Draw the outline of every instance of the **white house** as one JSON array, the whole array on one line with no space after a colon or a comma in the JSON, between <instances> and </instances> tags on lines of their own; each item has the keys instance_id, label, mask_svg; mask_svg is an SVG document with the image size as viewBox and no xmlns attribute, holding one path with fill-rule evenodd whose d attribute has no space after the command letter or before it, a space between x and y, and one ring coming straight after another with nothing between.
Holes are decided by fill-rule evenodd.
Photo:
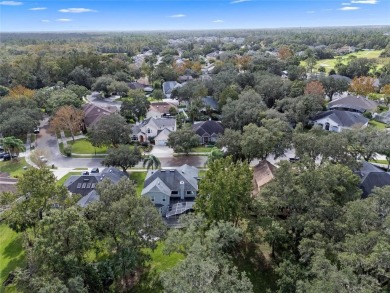
<instances>
[{"instance_id":1,"label":"white house","mask_svg":"<svg viewBox=\"0 0 390 293\"><path fill-rule=\"evenodd\" d=\"M355 112L344 111L338 110L329 110L331 111L326 111L319 114L313 118L314 125L320 126L325 130L337 132L340 132L345 129L360 128L367 127L369 120L365 117L359 113Z\"/></svg>"},{"instance_id":2,"label":"white house","mask_svg":"<svg viewBox=\"0 0 390 293\"><path fill-rule=\"evenodd\" d=\"M149 141L149 137L154 138L158 137L159 145L166 145L167 142L168 132L176 131L176 119L162 118L148 118L139 124L132 126L132 141L146 142ZM164 133L159 136L162 131Z\"/></svg>"}]
</instances>

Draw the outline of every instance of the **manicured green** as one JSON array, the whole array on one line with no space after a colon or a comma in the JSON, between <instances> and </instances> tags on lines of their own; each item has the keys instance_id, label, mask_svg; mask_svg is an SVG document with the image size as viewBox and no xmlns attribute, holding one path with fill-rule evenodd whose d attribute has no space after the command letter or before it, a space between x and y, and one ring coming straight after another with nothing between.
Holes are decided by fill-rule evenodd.
<instances>
[{"instance_id":1,"label":"manicured green","mask_svg":"<svg viewBox=\"0 0 390 293\"><path fill-rule=\"evenodd\" d=\"M211 152L211 151L214 146L207 147L206 145L206 147L202 146L198 146L200 147L196 147L191 150L191 152L203 153L210 152Z\"/></svg>"},{"instance_id":2,"label":"manicured green","mask_svg":"<svg viewBox=\"0 0 390 293\"><path fill-rule=\"evenodd\" d=\"M2 284L7 278L10 272L14 270L18 267L23 267L25 264L25 253L22 246L23 241L21 233L17 233L12 230L5 224L1 224L0 227L0 286L2 286ZM3 292L4 288L0 287L0 292ZM5 291L10 292L10 289Z\"/></svg>"},{"instance_id":3,"label":"manicured green","mask_svg":"<svg viewBox=\"0 0 390 293\"><path fill-rule=\"evenodd\" d=\"M384 160L370 160L370 162L381 164L383 164L388 165L388 161Z\"/></svg>"},{"instance_id":4,"label":"manicured green","mask_svg":"<svg viewBox=\"0 0 390 293\"><path fill-rule=\"evenodd\" d=\"M341 56L343 64L344 62L345 64L348 59L348 57L352 55L357 57L358 58L362 58L377 59L378 65L378 69L382 67L383 65L389 61L389 58L381 58L379 57L382 51L383 50L374 50L372 51L361 51ZM322 66L326 69L326 72L328 72L332 69L334 69L335 63L336 65L338 59L334 58L332 59L328 59L318 60L316 65L315 66L315 70L319 70L317 69ZM302 60L300 65L301 65L305 67L307 62L303 61Z\"/></svg>"},{"instance_id":5,"label":"manicured green","mask_svg":"<svg viewBox=\"0 0 390 293\"><path fill-rule=\"evenodd\" d=\"M130 179L134 181L135 181L136 185L136 189L137 195L139 195L140 197L144 184L144 182L147 172L137 172L131 171L130 174Z\"/></svg>"},{"instance_id":6,"label":"manicured green","mask_svg":"<svg viewBox=\"0 0 390 293\"><path fill-rule=\"evenodd\" d=\"M164 248L165 244L163 242L159 242L159 243L156 249L152 251L153 250L147 250L148 253L151 258L151 259L148 264L149 265L151 270L155 270L158 273L160 273L168 270L177 264L179 261L184 259L184 255L183 255L179 253L165 254L164 252Z\"/></svg>"},{"instance_id":7,"label":"manicured green","mask_svg":"<svg viewBox=\"0 0 390 293\"><path fill-rule=\"evenodd\" d=\"M80 172L70 172L68 173L58 180L57 183L59 185L63 185L64 183L70 176L75 175L79 175L82 173Z\"/></svg>"},{"instance_id":8,"label":"manicured green","mask_svg":"<svg viewBox=\"0 0 390 293\"><path fill-rule=\"evenodd\" d=\"M0 171L3 172L9 173L11 177L19 178L24 172L25 170L22 168L25 166L30 167L25 160L25 158L18 158L18 160L2 161L0 163Z\"/></svg>"},{"instance_id":9,"label":"manicured green","mask_svg":"<svg viewBox=\"0 0 390 293\"><path fill-rule=\"evenodd\" d=\"M381 129L385 129L387 128L387 124L374 120L370 120L369 122L369 126L370 125L376 128Z\"/></svg>"},{"instance_id":10,"label":"manicured green","mask_svg":"<svg viewBox=\"0 0 390 293\"><path fill-rule=\"evenodd\" d=\"M72 145L72 154L98 154L105 154L107 151L107 147L104 146L100 147L94 147L89 140L85 139L81 139L74 141L76 142L70 141L66 142L71 145Z\"/></svg>"}]
</instances>

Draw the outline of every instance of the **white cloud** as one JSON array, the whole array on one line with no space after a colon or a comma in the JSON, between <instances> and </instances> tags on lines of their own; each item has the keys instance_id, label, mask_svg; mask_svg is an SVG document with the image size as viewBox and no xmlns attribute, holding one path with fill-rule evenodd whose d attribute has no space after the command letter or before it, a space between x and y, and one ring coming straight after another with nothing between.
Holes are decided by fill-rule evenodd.
<instances>
[{"instance_id":1,"label":"white cloud","mask_svg":"<svg viewBox=\"0 0 390 293\"><path fill-rule=\"evenodd\" d=\"M306 11L306 13L310 14L314 14L316 12L314 11Z\"/></svg>"},{"instance_id":2,"label":"white cloud","mask_svg":"<svg viewBox=\"0 0 390 293\"><path fill-rule=\"evenodd\" d=\"M346 6L348 6L352 4L349 2L344 2L342 3L341 4L341 5Z\"/></svg>"},{"instance_id":3,"label":"white cloud","mask_svg":"<svg viewBox=\"0 0 390 293\"><path fill-rule=\"evenodd\" d=\"M224 21L220 19L216 19L218 20L214 20L211 22L216 23L223 23Z\"/></svg>"},{"instance_id":4,"label":"white cloud","mask_svg":"<svg viewBox=\"0 0 390 293\"><path fill-rule=\"evenodd\" d=\"M235 4L239 3L248 2L252 0L235 0L230 2L231 4Z\"/></svg>"},{"instance_id":5,"label":"white cloud","mask_svg":"<svg viewBox=\"0 0 390 293\"><path fill-rule=\"evenodd\" d=\"M376 0L352 0L351 3L360 4L377 4L378 1Z\"/></svg>"},{"instance_id":6,"label":"white cloud","mask_svg":"<svg viewBox=\"0 0 390 293\"><path fill-rule=\"evenodd\" d=\"M61 18L60 19L56 19L57 22L68 22L73 21L71 19Z\"/></svg>"},{"instance_id":7,"label":"white cloud","mask_svg":"<svg viewBox=\"0 0 390 293\"><path fill-rule=\"evenodd\" d=\"M28 9L32 11L38 11L45 10L48 8L46 7L37 7L33 8Z\"/></svg>"},{"instance_id":8,"label":"white cloud","mask_svg":"<svg viewBox=\"0 0 390 293\"><path fill-rule=\"evenodd\" d=\"M66 13L81 13L92 12L96 12L96 10L94 10L86 8L68 8L66 9L62 9L58 10L59 12Z\"/></svg>"},{"instance_id":9,"label":"white cloud","mask_svg":"<svg viewBox=\"0 0 390 293\"><path fill-rule=\"evenodd\" d=\"M175 18L179 18L186 17L186 15L184 14L175 14L168 17Z\"/></svg>"},{"instance_id":10,"label":"white cloud","mask_svg":"<svg viewBox=\"0 0 390 293\"><path fill-rule=\"evenodd\" d=\"M348 6L346 6L339 9L340 10L345 11L349 11L356 10L360 9L360 7Z\"/></svg>"},{"instance_id":11,"label":"white cloud","mask_svg":"<svg viewBox=\"0 0 390 293\"><path fill-rule=\"evenodd\" d=\"M46 19L42 19L44 20L41 20L41 22L46 23L50 23L51 21Z\"/></svg>"},{"instance_id":12,"label":"white cloud","mask_svg":"<svg viewBox=\"0 0 390 293\"><path fill-rule=\"evenodd\" d=\"M13 6L18 6L23 4L23 2L9 1L2 1L1 3L0 1L0 5Z\"/></svg>"}]
</instances>

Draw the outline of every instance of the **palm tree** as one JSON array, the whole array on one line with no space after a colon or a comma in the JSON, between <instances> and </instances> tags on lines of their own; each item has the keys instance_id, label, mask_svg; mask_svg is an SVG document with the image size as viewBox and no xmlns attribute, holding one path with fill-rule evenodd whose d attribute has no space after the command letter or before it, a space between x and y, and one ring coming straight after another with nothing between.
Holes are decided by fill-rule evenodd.
<instances>
[{"instance_id":1,"label":"palm tree","mask_svg":"<svg viewBox=\"0 0 390 293\"><path fill-rule=\"evenodd\" d=\"M6 137L2 139L2 143L4 148L9 154L11 157L11 161L12 159L12 155L14 154L19 155L20 151L25 151L25 146L22 140L16 138L12 136L8 137Z\"/></svg>"},{"instance_id":2,"label":"palm tree","mask_svg":"<svg viewBox=\"0 0 390 293\"><path fill-rule=\"evenodd\" d=\"M151 167L152 171L154 169L159 169L161 167L161 163L159 159L153 155L148 155L148 156L144 158L143 165L144 169L146 165L146 167L148 171Z\"/></svg>"}]
</instances>

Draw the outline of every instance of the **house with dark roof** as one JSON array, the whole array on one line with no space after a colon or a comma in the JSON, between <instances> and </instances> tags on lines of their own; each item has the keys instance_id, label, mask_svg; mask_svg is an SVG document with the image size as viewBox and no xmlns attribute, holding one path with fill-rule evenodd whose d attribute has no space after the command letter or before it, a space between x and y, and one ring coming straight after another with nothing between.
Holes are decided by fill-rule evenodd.
<instances>
[{"instance_id":1,"label":"house with dark roof","mask_svg":"<svg viewBox=\"0 0 390 293\"><path fill-rule=\"evenodd\" d=\"M169 132L176 131L176 119L162 118L148 118L140 123L132 126L132 141L146 142L149 141L149 138L156 138L163 130L166 135L168 130ZM161 135L158 141L159 145L166 145L168 139L163 140ZM166 129L167 131L164 131Z\"/></svg>"},{"instance_id":2,"label":"house with dark roof","mask_svg":"<svg viewBox=\"0 0 390 293\"><path fill-rule=\"evenodd\" d=\"M167 81L162 84L162 88L164 96L169 99L171 97L172 91L176 88L178 88L182 86L182 84L181 84L176 81Z\"/></svg>"},{"instance_id":3,"label":"house with dark roof","mask_svg":"<svg viewBox=\"0 0 390 293\"><path fill-rule=\"evenodd\" d=\"M353 96L349 95L349 96L344 97L330 102L328 106L329 110L340 110L354 112L363 113L367 111L370 112L375 111L378 105L378 103L374 101L368 99L364 97L357 96Z\"/></svg>"},{"instance_id":4,"label":"house with dark roof","mask_svg":"<svg viewBox=\"0 0 390 293\"><path fill-rule=\"evenodd\" d=\"M190 75L183 75L178 77L178 82L180 83L189 82L187 81L192 81L193 79L194 78Z\"/></svg>"},{"instance_id":5,"label":"house with dark roof","mask_svg":"<svg viewBox=\"0 0 390 293\"><path fill-rule=\"evenodd\" d=\"M345 129L362 128L367 127L369 120L360 113L346 111L336 110L331 110L323 112L318 114L312 119L315 125L317 125L324 129L329 131L340 132Z\"/></svg>"},{"instance_id":6,"label":"house with dark roof","mask_svg":"<svg viewBox=\"0 0 390 293\"><path fill-rule=\"evenodd\" d=\"M215 143L218 137L224 133L224 128L221 123L222 122L211 120L206 121L198 122L192 125L192 128L197 135L199 136L199 140L200 144Z\"/></svg>"},{"instance_id":7,"label":"house with dark roof","mask_svg":"<svg viewBox=\"0 0 390 293\"><path fill-rule=\"evenodd\" d=\"M211 96L207 96L202 98L202 103L204 107L199 111L204 112L208 112L208 110L211 110L213 112L218 112L219 109L217 101L212 97Z\"/></svg>"},{"instance_id":8,"label":"house with dark roof","mask_svg":"<svg viewBox=\"0 0 390 293\"><path fill-rule=\"evenodd\" d=\"M185 164L178 168L173 169L149 170L145 179L143 189L141 195L150 199L159 210L162 216L167 219L172 218L176 218L182 214L192 211L198 189L199 171L197 168Z\"/></svg>"},{"instance_id":9,"label":"house with dark roof","mask_svg":"<svg viewBox=\"0 0 390 293\"><path fill-rule=\"evenodd\" d=\"M253 196L257 196L259 193L262 187L275 178L275 173L277 169L277 167L269 162L268 160L263 160L253 167L253 178L252 183L253 187L252 194Z\"/></svg>"},{"instance_id":10,"label":"house with dark roof","mask_svg":"<svg viewBox=\"0 0 390 293\"><path fill-rule=\"evenodd\" d=\"M83 197L76 203L83 208L92 202L99 200L99 196L95 190L97 184L102 181L106 179L110 181L115 184L119 182L123 178L128 178L128 174L117 169L113 167L109 167L104 169L98 173L88 173L88 175L73 175L65 181L64 186L73 194L78 194Z\"/></svg>"},{"instance_id":11,"label":"house with dark roof","mask_svg":"<svg viewBox=\"0 0 390 293\"><path fill-rule=\"evenodd\" d=\"M113 113L118 112L118 108L114 107L115 106L104 107L98 106L94 104L89 103L82 106L83 111L84 115L83 122L83 130L86 130L87 128L92 127L105 116L107 116Z\"/></svg>"},{"instance_id":12,"label":"house with dark roof","mask_svg":"<svg viewBox=\"0 0 390 293\"><path fill-rule=\"evenodd\" d=\"M143 90L147 93L151 93L153 90L152 86L140 83L136 81L134 82L132 82L128 83L128 87L133 90L135 90L139 89Z\"/></svg>"},{"instance_id":13,"label":"house with dark roof","mask_svg":"<svg viewBox=\"0 0 390 293\"><path fill-rule=\"evenodd\" d=\"M372 192L375 187L382 187L390 185L390 174L377 167L370 163L364 161L362 166L360 170L355 173L361 178L360 188L363 190L362 198L367 198Z\"/></svg>"}]
</instances>

